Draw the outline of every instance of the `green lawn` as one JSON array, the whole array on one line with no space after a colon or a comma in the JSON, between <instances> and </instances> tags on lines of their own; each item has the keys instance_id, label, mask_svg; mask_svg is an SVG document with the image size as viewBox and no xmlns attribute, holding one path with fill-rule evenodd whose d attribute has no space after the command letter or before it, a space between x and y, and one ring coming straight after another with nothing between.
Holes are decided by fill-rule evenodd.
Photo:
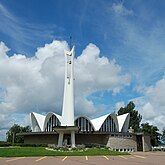
<instances>
[{"instance_id":1,"label":"green lawn","mask_svg":"<svg viewBox=\"0 0 165 165\"><path fill-rule=\"evenodd\" d=\"M114 151L111 151L105 148L95 148L83 149L67 151L61 150L56 150L52 151L50 150L46 150L45 147L13 147L15 148L7 147L3 147L5 148L0 148L0 157L12 157L33 156L87 156L104 155L125 155L129 153L118 152Z\"/></svg>"}]
</instances>

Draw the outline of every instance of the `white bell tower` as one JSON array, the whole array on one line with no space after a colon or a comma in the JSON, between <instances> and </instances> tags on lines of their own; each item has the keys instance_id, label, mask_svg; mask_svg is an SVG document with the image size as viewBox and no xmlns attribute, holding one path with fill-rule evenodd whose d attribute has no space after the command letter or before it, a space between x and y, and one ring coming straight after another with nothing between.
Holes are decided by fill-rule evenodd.
<instances>
[{"instance_id":1,"label":"white bell tower","mask_svg":"<svg viewBox=\"0 0 165 165\"><path fill-rule=\"evenodd\" d=\"M74 45L72 49L70 50L72 51L66 51L65 54L65 74L64 91L63 101L62 114L62 119L61 126L74 126L74 54L75 56Z\"/></svg>"},{"instance_id":2,"label":"white bell tower","mask_svg":"<svg viewBox=\"0 0 165 165\"><path fill-rule=\"evenodd\" d=\"M75 147L75 132L78 131L78 127L76 126L74 126L74 62L75 48L73 45L73 47L70 51L66 51L65 54L65 71L64 90L63 102L62 111L62 117L61 126L55 128L54 130L58 133L59 133L58 143L58 147L62 147L63 145L63 139L65 139L65 134L70 134L71 136L71 147Z\"/></svg>"}]
</instances>

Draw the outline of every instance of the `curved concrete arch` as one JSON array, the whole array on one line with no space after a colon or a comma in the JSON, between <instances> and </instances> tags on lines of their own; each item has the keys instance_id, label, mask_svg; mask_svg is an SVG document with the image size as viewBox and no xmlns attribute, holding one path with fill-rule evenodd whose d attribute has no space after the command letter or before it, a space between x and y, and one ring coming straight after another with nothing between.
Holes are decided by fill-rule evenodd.
<instances>
[{"instance_id":1,"label":"curved concrete arch","mask_svg":"<svg viewBox=\"0 0 165 165\"><path fill-rule=\"evenodd\" d=\"M34 112L30 113L30 119L32 124L32 128L33 132L38 132L43 131L43 126L45 118L45 116Z\"/></svg>"},{"instance_id":2,"label":"curved concrete arch","mask_svg":"<svg viewBox=\"0 0 165 165\"><path fill-rule=\"evenodd\" d=\"M46 115L43 127L43 129L44 131L47 125L48 120L49 122L50 117L52 117L52 115L55 115L56 117L59 121L61 124L61 118L63 118L59 115L55 113L51 112L50 112Z\"/></svg>"},{"instance_id":3,"label":"curved concrete arch","mask_svg":"<svg viewBox=\"0 0 165 165\"><path fill-rule=\"evenodd\" d=\"M128 115L127 115L124 123L122 128L121 132L127 132L129 127L130 116L129 112Z\"/></svg>"},{"instance_id":4,"label":"curved concrete arch","mask_svg":"<svg viewBox=\"0 0 165 165\"><path fill-rule=\"evenodd\" d=\"M77 119L82 118L84 118L88 120L95 132L95 128L93 124L90 119L86 116L80 116L76 118L75 117L74 123Z\"/></svg>"},{"instance_id":5,"label":"curved concrete arch","mask_svg":"<svg viewBox=\"0 0 165 165\"><path fill-rule=\"evenodd\" d=\"M110 115L112 118L115 124L117 132L119 131L119 127L117 117L118 116L114 113L110 114Z\"/></svg>"},{"instance_id":6,"label":"curved concrete arch","mask_svg":"<svg viewBox=\"0 0 165 165\"><path fill-rule=\"evenodd\" d=\"M119 128L119 132L127 132L128 130L129 125L130 115L131 114L127 113L122 115L117 116L118 124Z\"/></svg>"},{"instance_id":7,"label":"curved concrete arch","mask_svg":"<svg viewBox=\"0 0 165 165\"><path fill-rule=\"evenodd\" d=\"M110 115L108 114L103 116L102 116L91 120L92 124L93 124L96 131L100 131L99 130L107 117Z\"/></svg>"},{"instance_id":8,"label":"curved concrete arch","mask_svg":"<svg viewBox=\"0 0 165 165\"><path fill-rule=\"evenodd\" d=\"M114 123L115 123L115 127L117 130L118 132L118 124L116 114L112 113L113 114L108 114L106 118L104 120L99 129L100 131L100 129L104 123L107 119L109 117L111 117L112 118Z\"/></svg>"},{"instance_id":9,"label":"curved concrete arch","mask_svg":"<svg viewBox=\"0 0 165 165\"><path fill-rule=\"evenodd\" d=\"M91 122L92 122L94 126L96 131L99 131L101 127L104 123L106 119L110 116L111 116L115 124L117 130L118 132L118 124L116 114L112 113L113 114L107 114L98 118L92 119Z\"/></svg>"}]
</instances>

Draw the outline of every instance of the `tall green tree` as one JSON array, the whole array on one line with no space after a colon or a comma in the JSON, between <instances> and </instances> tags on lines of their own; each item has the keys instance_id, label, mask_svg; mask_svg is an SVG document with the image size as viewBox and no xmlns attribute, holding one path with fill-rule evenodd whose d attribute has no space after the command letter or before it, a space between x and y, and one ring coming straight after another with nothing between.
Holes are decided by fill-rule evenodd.
<instances>
[{"instance_id":1,"label":"tall green tree","mask_svg":"<svg viewBox=\"0 0 165 165\"><path fill-rule=\"evenodd\" d=\"M160 133L158 131L160 130L155 126L151 125L148 123L144 123L142 124L141 125L141 130L142 132L150 135L151 139L151 145L154 146L158 146L159 145L160 137Z\"/></svg>"},{"instance_id":2,"label":"tall green tree","mask_svg":"<svg viewBox=\"0 0 165 165\"><path fill-rule=\"evenodd\" d=\"M123 115L121 114L129 113L130 115L130 120L129 127L132 127L133 128L135 132L139 132L140 130L140 123L142 119L142 116L137 112L139 111L135 110L135 105L132 101L130 102L129 102L127 106L123 107L120 108L118 112L118 115Z\"/></svg>"},{"instance_id":3,"label":"tall green tree","mask_svg":"<svg viewBox=\"0 0 165 165\"><path fill-rule=\"evenodd\" d=\"M6 136L7 142L16 143L23 143L24 141L24 140L23 136L16 136L17 133L30 132L31 132L31 130L30 126L23 127L17 124L14 124L9 130L6 134Z\"/></svg>"}]
</instances>

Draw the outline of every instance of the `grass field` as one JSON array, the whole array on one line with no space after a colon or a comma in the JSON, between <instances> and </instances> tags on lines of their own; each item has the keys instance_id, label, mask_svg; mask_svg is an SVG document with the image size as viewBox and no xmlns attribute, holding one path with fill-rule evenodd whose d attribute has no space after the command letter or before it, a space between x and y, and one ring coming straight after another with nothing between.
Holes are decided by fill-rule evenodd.
<instances>
[{"instance_id":1,"label":"grass field","mask_svg":"<svg viewBox=\"0 0 165 165\"><path fill-rule=\"evenodd\" d=\"M0 157L21 157L26 156L24 157L33 156L88 156L105 155L125 155L129 153L120 152L112 151L111 151L105 148L92 148L86 149L72 150L68 151L62 150L48 150L44 148L46 147L3 147L5 148L0 148Z\"/></svg>"}]
</instances>

